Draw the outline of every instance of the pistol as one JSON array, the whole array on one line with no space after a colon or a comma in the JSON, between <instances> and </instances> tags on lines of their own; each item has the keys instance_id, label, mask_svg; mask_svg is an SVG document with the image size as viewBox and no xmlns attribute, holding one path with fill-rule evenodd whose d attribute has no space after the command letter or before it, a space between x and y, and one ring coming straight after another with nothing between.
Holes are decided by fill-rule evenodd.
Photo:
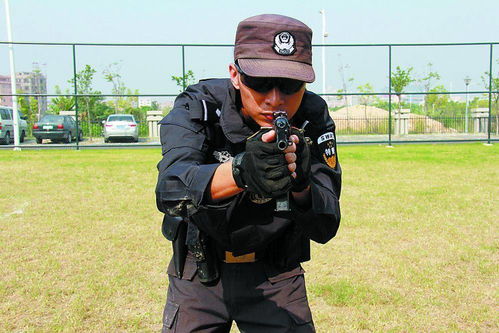
<instances>
[{"instance_id":1,"label":"pistol","mask_svg":"<svg viewBox=\"0 0 499 333\"><path fill-rule=\"evenodd\" d=\"M289 122L287 118L287 113L284 111L277 111L273 113L274 120L273 124L273 128L276 133L276 139L277 147L282 151L288 147L289 143L290 130L290 126Z\"/></svg>"},{"instance_id":2,"label":"pistol","mask_svg":"<svg viewBox=\"0 0 499 333\"><path fill-rule=\"evenodd\" d=\"M284 151L288 146L290 141L289 139L291 126L287 118L287 113L284 111L277 111L273 113L274 120L273 123L273 128L276 133L276 143L279 150ZM289 193L285 193L282 197L276 198L276 206L275 211L290 211L289 204Z\"/></svg>"}]
</instances>

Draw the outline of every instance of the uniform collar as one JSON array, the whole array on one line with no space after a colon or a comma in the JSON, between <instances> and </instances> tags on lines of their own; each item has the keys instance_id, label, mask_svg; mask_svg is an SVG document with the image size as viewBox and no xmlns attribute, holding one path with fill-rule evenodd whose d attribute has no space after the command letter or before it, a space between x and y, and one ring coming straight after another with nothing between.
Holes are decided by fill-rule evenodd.
<instances>
[{"instance_id":1,"label":"uniform collar","mask_svg":"<svg viewBox=\"0 0 499 333\"><path fill-rule=\"evenodd\" d=\"M236 97L237 93L229 79L228 82L228 93L222 107L220 118L220 124L225 135L229 141L236 144L242 142L252 135L253 131L245 123L242 115L236 104Z\"/></svg>"}]
</instances>

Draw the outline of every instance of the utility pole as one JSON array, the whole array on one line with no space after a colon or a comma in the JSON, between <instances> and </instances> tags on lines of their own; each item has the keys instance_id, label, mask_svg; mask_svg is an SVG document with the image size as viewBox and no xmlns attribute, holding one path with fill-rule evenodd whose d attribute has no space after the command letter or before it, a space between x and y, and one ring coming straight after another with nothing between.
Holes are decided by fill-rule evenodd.
<instances>
[{"instance_id":1,"label":"utility pole","mask_svg":"<svg viewBox=\"0 0 499 333\"><path fill-rule=\"evenodd\" d=\"M322 80L323 78L322 85L322 93L326 95L326 67L325 48L326 50L325 43L325 38L328 37L328 33L326 31L326 23L325 10L323 9L318 12L322 15Z\"/></svg>"},{"instance_id":2,"label":"utility pole","mask_svg":"<svg viewBox=\"0 0 499 333\"><path fill-rule=\"evenodd\" d=\"M469 105L468 92L468 87L471 81L471 78L468 76L466 76L464 80L466 87L466 99L465 118L465 133L468 133L468 109Z\"/></svg>"},{"instance_id":3,"label":"utility pole","mask_svg":"<svg viewBox=\"0 0 499 333\"><path fill-rule=\"evenodd\" d=\"M8 0L4 0L5 8L6 20L7 30L7 34L9 45L9 56L10 68L11 84L11 88L12 94L17 94L16 85L16 78L14 60L14 53L12 41L12 35L10 17L10 9ZM18 111L17 96L12 96L13 107L13 111L12 118L13 116L14 138L14 150L17 151L21 150L19 147L19 124Z\"/></svg>"}]
</instances>

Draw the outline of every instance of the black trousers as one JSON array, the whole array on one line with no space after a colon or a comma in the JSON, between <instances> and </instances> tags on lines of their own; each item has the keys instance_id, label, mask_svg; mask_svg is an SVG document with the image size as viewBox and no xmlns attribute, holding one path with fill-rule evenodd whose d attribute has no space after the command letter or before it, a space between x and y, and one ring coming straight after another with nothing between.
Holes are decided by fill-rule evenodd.
<instances>
[{"instance_id":1,"label":"black trousers","mask_svg":"<svg viewBox=\"0 0 499 333\"><path fill-rule=\"evenodd\" d=\"M167 300L163 315L163 327L162 332L212 332L216 333L229 332L233 321L235 321L240 331L245 333L260 332L276 333L285 332L315 332L306 292L303 269L299 267L268 280L262 262L248 263L222 263L220 268L221 278L216 284L208 286L201 283L196 275L196 264L189 256L186 262L182 279L176 277L171 262L169 269L169 284Z\"/></svg>"}]
</instances>

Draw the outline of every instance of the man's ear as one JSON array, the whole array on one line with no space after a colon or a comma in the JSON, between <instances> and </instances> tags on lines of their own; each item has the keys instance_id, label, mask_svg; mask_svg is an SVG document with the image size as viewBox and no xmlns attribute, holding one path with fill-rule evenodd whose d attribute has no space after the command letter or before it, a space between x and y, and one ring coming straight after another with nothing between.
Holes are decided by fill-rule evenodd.
<instances>
[{"instance_id":1,"label":"man's ear","mask_svg":"<svg viewBox=\"0 0 499 333\"><path fill-rule=\"evenodd\" d=\"M230 79L235 89L240 89L240 75L236 68L234 64L233 63L229 65L229 69Z\"/></svg>"}]
</instances>

